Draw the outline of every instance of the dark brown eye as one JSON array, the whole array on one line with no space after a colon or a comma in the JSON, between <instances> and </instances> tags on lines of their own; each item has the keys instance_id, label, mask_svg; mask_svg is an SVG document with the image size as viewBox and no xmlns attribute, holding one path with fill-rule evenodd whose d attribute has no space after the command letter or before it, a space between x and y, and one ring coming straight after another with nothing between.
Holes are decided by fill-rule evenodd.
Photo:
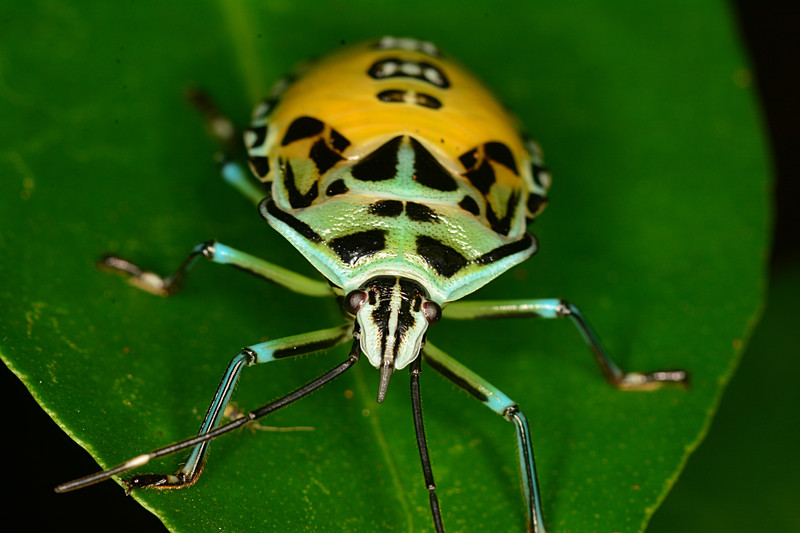
<instances>
[{"instance_id":1,"label":"dark brown eye","mask_svg":"<svg viewBox=\"0 0 800 533\"><path fill-rule=\"evenodd\" d=\"M347 311L355 316L367 300L367 295L365 291L360 290L356 290L346 295L344 304Z\"/></svg>"},{"instance_id":2,"label":"dark brown eye","mask_svg":"<svg viewBox=\"0 0 800 533\"><path fill-rule=\"evenodd\" d=\"M422 308L425 317L429 325L433 325L437 323L441 317L441 307L434 302L430 301L425 301Z\"/></svg>"}]
</instances>

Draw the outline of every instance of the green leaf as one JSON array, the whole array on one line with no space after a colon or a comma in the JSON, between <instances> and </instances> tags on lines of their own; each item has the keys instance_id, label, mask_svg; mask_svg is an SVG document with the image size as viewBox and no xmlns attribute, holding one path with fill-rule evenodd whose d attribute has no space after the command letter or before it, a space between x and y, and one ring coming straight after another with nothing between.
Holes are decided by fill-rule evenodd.
<instances>
[{"instance_id":1,"label":"green leaf","mask_svg":"<svg viewBox=\"0 0 800 533\"><path fill-rule=\"evenodd\" d=\"M800 256L776 269L770 284L767 307L725 396L707 438L690 460L678 484L654 517L649 532L701 531L707 533L738 531L800 531L800 513L795 505L800 499L800 427L797 423L797 407L800 403L797 380L800 370L797 348L800 344L800 331L797 327L797 296L800 292Z\"/></svg>"},{"instance_id":2,"label":"green leaf","mask_svg":"<svg viewBox=\"0 0 800 533\"><path fill-rule=\"evenodd\" d=\"M412 1L380 6L372 2L269 2L4 3L0 75L0 199L0 245L5 253L0 264L0 351L4 360L58 424L105 467L195 433L226 364L242 345L333 325L340 321L334 302L297 296L229 269L200 264L181 293L170 299L156 298L92 268L101 252L121 253L158 272L171 273L195 242L214 238L311 276L315 272L218 178L210 155L217 149L181 96L190 81L207 89L227 112L244 124L257 97L296 62L348 43L387 33L431 39L487 80L541 142L554 177L550 206L535 225L541 253L476 294L482 298L566 297L583 309L618 362L627 369L687 368L693 374L693 389L624 394L606 385L575 329L567 322L496 321L479 323L440 323L430 339L517 400L531 421L548 526L553 532L641 531L704 432L758 314L767 248L769 175L753 90L726 4L683 2L646 7L640 2L582 2L554 5ZM376 406L377 373L363 361L347 376L264 422L280 426L314 426L315 432L228 435L213 444L205 473L194 487L176 492L138 491L132 495L174 531L430 531L432 527L413 434L410 403L401 375L394 377L386 402ZM427 430L445 523L450 531L522 531L525 520L512 427L429 370L422 377ZM233 399L248 410L278 397L346 358L344 349L324 355L246 370ZM167 457L151 471L174 471L182 457Z\"/></svg>"}]
</instances>

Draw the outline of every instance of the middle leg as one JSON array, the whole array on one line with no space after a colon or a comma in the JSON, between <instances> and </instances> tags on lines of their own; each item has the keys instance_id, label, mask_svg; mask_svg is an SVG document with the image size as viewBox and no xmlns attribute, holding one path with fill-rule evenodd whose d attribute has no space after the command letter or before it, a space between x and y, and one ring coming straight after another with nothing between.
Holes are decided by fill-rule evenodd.
<instances>
[{"instance_id":1,"label":"middle leg","mask_svg":"<svg viewBox=\"0 0 800 533\"><path fill-rule=\"evenodd\" d=\"M200 257L204 258L214 263L228 265L301 294L318 297L333 296L330 284L310 278L213 240L196 245L176 271L170 276L162 276L147 270L121 257L114 255L108 255L99 260L98 267L127 277L129 283L143 290L161 296L170 296L181 288L184 279Z\"/></svg>"},{"instance_id":2,"label":"middle leg","mask_svg":"<svg viewBox=\"0 0 800 533\"><path fill-rule=\"evenodd\" d=\"M590 348L602 370L607 381L618 389L629 390L648 390L658 388L666 384L689 385L689 373L683 370L666 370L650 372L623 372L607 354L600 341L598 336L578 308L574 305L562 299L532 299L530 300L512 300L455 302L449 305L443 315L448 318L461 319L501 318L511 317L516 318L526 317L541 318L570 318L580 332L586 343Z\"/></svg>"}]
</instances>

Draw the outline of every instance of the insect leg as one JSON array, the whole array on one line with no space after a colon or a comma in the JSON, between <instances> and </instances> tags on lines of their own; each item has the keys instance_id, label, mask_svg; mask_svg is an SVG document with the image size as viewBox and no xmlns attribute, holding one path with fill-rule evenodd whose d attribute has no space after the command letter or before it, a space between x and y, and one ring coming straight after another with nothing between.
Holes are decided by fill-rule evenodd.
<instances>
[{"instance_id":1,"label":"insect leg","mask_svg":"<svg viewBox=\"0 0 800 533\"><path fill-rule=\"evenodd\" d=\"M217 154L216 159L219 166L220 173L224 181L230 185L256 205L268 195L268 193L256 185L249 177L249 175L242 165L230 159L226 156L222 154Z\"/></svg>"},{"instance_id":2,"label":"insect leg","mask_svg":"<svg viewBox=\"0 0 800 533\"><path fill-rule=\"evenodd\" d=\"M360 358L359 342L355 341L346 360L332 369L288 394L255 410L249 412L244 416L215 429L188 439L168 445L148 453L138 455L114 467L60 485L55 488L55 492L60 493L69 492L90 486L106 480L112 477L140 467L154 459L205 443L217 437L241 427L246 424L268 415L304 397L335 379L351 368Z\"/></svg>"},{"instance_id":3,"label":"insect leg","mask_svg":"<svg viewBox=\"0 0 800 533\"><path fill-rule=\"evenodd\" d=\"M299 293L311 296L329 296L333 294L330 287L327 283L309 278L285 268L275 265L257 257L212 240L196 245L175 273L167 277L160 276L116 255L105 255L98 263L97 267L126 276L132 285L157 295L168 296L179 289L186 274L201 257L219 264L226 264Z\"/></svg>"},{"instance_id":4,"label":"insect leg","mask_svg":"<svg viewBox=\"0 0 800 533\"><path fill-rule=\"evenodd\" d=\"M437 533L444 533L444 531L438 499L435 491L436 489L432 471L425 433L422 415L421 398L419 383L419 377L421 373L420 362L419 356L411 364L410 370L411 382L411 396L415 430L420 457L427 490L429 493L429 500L435 527Z\"/></svg>"},{"instance_id":5,"label":"insect leg","mask_svg":"<svg viewBox=\"0 0 800 533\"><path fill-rule=\"evenodd\" d=\"M666 384L689 385L689 373L683 370L663 370L646 373L640 372L624 372L613 362L604 349L597 335L577 307L563 299L533 299L531 300L515 300L456 302L448 306L444 315L449 318L464 319L522 317L560 318L569 317L578 329L595 356L608 382L619 389L632 390L645 390L654 389Z\"/></svg>"},{"instance_id":6,"label":"insect leg","mask_svg":"<svg viewBox=\"0 0 800 533\"><path fill-rule=\"evenodd\" d=\"M484 379L427 341L422 352L423 360L442 375L480 401L489 408L509 421L514 423L518 441L519 457L524 495L526 501L528 522L528 531L532 533L545 533L539 490L529 426L525 416L516 403Z\"/></svg>"},{"instance_id":7,"label":"insect leg","mask_svg":"<svg viewBox=\"0 0 800 533\"><path fill-rule=\"evenodd\" d=\"M208 133L220 143L223 152L216 156L223 179L256 205L268 194L256 185L242 166L232 160L244 155L241 139L231 119L220 111L213 99L204 91L196 87L190 87L186 92L186 97L190 104L194 107L203 115Z\"/></svg>"},{"instance_id":8,"label":"insect leg","mask_svg":"<svg viewBox=\"0 0 800 533\"><path fill-rule=\"evenodd\" d=\"M219 425L241 372L244 367L278 360L330 348L337 345L352 336L352 324L348 323L338 327L277 339L246 347L233 358L224 374L199 431L198 435L203 435L213 430ZM193 484L202 472L203 461L210 442L204 442L194 447L185 464L177 474L148 474L135 477L127 482L129 488L153 487L158 488L179 488Z\"/></svg>"}]
</instances>

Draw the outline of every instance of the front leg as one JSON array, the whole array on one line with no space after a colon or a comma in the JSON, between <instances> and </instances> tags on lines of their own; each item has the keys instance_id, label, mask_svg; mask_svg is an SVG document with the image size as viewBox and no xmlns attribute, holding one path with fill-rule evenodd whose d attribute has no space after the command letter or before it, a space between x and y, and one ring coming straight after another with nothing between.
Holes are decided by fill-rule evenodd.
<instances>
[{"instance_id":1,"label":"front leg","mask_svg":"<svg viewBox=\"0 0 800 533\"><path fill-rule=\"evenodd\" d=\"M480 401L497 414L514 424L517 437L519 460L522 478L522 485L527 511L527 533L546 533L544 524L538 480L530 430L526 417L515 402L483 378L427 341L422 351L422 360L446 378Z\"/></svg>"},{"instance_id":2,"label":"front leg","mask_svg":"<svg viewBox=\"0 0 800 533\"><path fill-rule=\"evenodd\" d=\"M638 372L624 372L613 362L604 349L597 335L577 307L563 299L532 299L530 300L507 300L464 302L456 302L449 305L442 316L449 318L467 319L521 317L559 318L568 317L572 320L593 352L608 382L619 389L630 390L646 390L658 388L666 384L689 385L689 373L683 370L665 370L646 373Z\"/></svg>"},{"instance_id":3,"label":"front leg","mask_svg":"<svg viewBox=\"0 0 800 533\"><path fill-rule=\"evenodd\" d=\"M185 276L200 257L219 264L226 264L287 288L297 293L320 297L333 295L332 289L327 283L315 280L212 240L195 246L175 273L166 277L145 270L130 261L115 255L104 256L98 263L98 267L126 276L132 285L157 295L168 296L179 289Z\"/></svg>"},{"instance_id":4,"label":"front leg","mask_svg":"<svg viewBox=\"0 0 800 533\"><path fill-rule=\"evenodd\" d=\"M245 367L267 363L331 348L352 337L352 323L346 323L341 326L273 340L250 346L243 349L231 360L222 378L199 431L198 436L205 435L219 426L241 373ZM180 488L192 485L201 474L204 460L210 442L206 441L195 446L181 470L175 474L143 474L126 481L128 491L135 488Z\"/></svg>"}]
</instances>

